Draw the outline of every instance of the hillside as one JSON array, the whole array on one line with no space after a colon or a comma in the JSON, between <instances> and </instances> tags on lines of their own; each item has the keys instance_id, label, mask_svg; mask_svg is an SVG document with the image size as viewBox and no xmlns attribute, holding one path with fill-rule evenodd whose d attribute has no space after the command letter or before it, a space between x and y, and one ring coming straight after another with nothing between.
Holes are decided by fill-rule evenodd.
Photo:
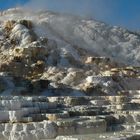
<instances>
[{"instance_id":1,"label":"hillside","mask_svg":"<svg viewBox=\"0 0 140 140\"><path fill-rule=\"evenodd\" d=\"M108 140L112 139L121 140L139 140L140 138L140 88L140 34L115 26L111 26L99 21L86 19L72 15L56 13L51 11L39 11L33 12L18 8L0 12L0 83L0 130L0 140L43 140L47 139L66 140L84 140L103 139Z\"/></svg>"}]
</instances>

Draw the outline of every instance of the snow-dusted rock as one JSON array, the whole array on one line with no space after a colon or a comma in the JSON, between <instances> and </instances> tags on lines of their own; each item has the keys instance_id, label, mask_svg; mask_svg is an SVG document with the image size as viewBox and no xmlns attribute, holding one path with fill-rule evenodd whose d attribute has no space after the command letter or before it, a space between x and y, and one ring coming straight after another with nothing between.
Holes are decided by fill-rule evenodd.
<instances>
[{"instance_id":1,"label":"snow-dusted rock","mask_svg":"<svg viewBox=\"0 0 140 140\"><path fill-rule=\"evenodd\" d=\"M32 39L32 37L29 32L29 31L24 25L18 24L12 29L10 38L11 40L15 40L15 42L18 42L16 43L24 45L30 43Z\"/></svg>"}]
</instances>

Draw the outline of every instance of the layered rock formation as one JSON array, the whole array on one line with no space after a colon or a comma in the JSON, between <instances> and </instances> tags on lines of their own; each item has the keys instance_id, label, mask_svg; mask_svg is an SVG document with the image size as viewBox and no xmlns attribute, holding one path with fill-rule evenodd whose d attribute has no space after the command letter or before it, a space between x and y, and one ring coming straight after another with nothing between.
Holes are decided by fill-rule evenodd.
<instances>
[{"instance_id":1,"label":"layered rock formation","mask_svg":"<svg viewBox=\"0 0 140 140\"><path fill-rule=\"evenodd\" d=\"M28 13L20 9L10 9L1 13L0 22L0 110L0 140L43 140L47 139L66 140L94 140L103 139L108 140L113 139L122 140L140 140L140 60L139 49L140 41L139 34L134 33L118 27L111 27L103 23L92 20L86 20L68 15L59 14L51 12L42 12Z\"/></svg>"}]
</instances>

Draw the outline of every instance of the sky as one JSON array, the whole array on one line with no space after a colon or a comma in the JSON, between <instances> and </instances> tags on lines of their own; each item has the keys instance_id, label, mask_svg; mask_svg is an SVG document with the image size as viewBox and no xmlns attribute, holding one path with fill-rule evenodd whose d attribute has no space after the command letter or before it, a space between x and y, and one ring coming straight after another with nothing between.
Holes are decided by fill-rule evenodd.
<instances>
[{"instance_id":1,"label":"sky","mask_svg":"<svg viewBox=\"0 0 140 140\"><path fill-rule=\"evenodd\" d=\"M55 11L64 12L79 15L84 16L102 21L109 24L124 27L129 29L140 30L140 15L139 17L140 9L140 0L0 0L0 10L2 10L17 6L22 6L30 8L34 10L39 9L47 9Z\"/></svg>"}]
</instances>

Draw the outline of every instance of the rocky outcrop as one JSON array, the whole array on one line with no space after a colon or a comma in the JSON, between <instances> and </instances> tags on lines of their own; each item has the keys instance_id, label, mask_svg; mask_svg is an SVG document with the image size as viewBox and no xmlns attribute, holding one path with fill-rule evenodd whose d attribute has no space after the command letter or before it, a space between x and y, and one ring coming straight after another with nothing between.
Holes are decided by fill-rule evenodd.
<instances>
[{"instance_id":1,"label":"rocky outcrop","mask_svg":"<svg viewBox=\"0 0 140 140\"><path fill-rule=\"evenodd\" d=\"M2 96L0 98L1 99L0 104L1 109L0 121L1 122L0 127L1 131L0 133L1 139L9 140L12 139L16 140L27 139L36 139L34 140L48 139L61 138L58 136L72 136L69 138L74 138L77 134L77 139L79 140L80 135L84 135L85 139L84 140L92 135L98 139L103 138L106 140L109 138L117 138L120 136L125 135L126 139L130 137L139 139L139 120L140 122L139 109L140 105L138 101L139 101L139 91L127 91L127 95L123 92L116 96L95 96L89 97L90 96L79 97L54 97L38 96L34 97ZM121 135L115 134L116 135L111 134L111 133L117 131L121 131ZM109 132L110 136L106 134L103 133ZM136 134L134 137L134 132ZM127 134L129 131L129 135Z\"/></svg>"}]
</instances>

